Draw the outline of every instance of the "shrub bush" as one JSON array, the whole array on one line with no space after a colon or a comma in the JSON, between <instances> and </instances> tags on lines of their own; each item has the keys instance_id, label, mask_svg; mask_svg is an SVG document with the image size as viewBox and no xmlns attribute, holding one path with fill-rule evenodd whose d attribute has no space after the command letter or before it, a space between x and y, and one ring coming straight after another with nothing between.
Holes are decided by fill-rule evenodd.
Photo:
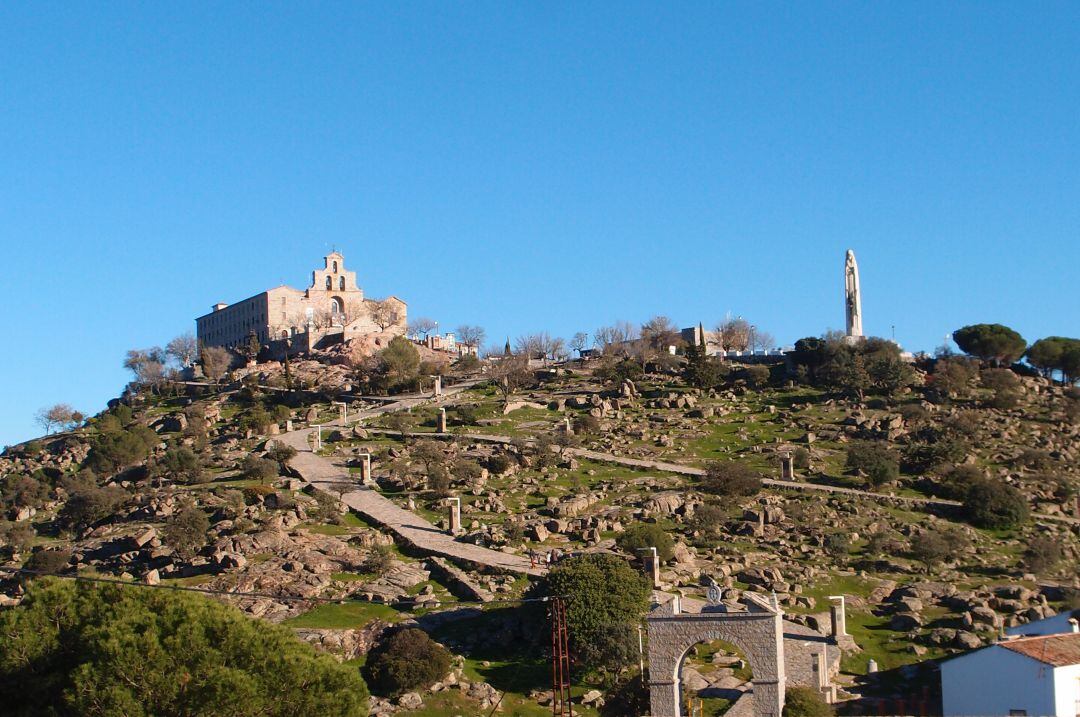
<instances>
[{"instance_id":1,"label":"shrub bush","mask_svg":"<svg viewBox=\"0 0 1080 717\"><path fill-rule=\"evenodd\" d=\"M655 547L660 559L666 562L673 558L674 541L670 533L657 524L653 523L636 523L628 528L616 538L616 544L623 550L639 558L644 557L646 548Z\"/></svg>"},{"instance_id":2,"label":"shrub bush","mask_svg":"<svg viewBox=\"0 0 1080 717\"><path fill-rule=\"evenodd\" d=\"M1010 529L1022 525L1029 517L1029 509L1026 500L1020 491L1000 480L987 478L972 484L963 500L964 511L969 521L977 527L992 529Z\"/></svg>"},{"instance_id":3,"label":"shrub bush","mask_svg":"<svg viewBox=\"0 0 1080 717\"><path fill-rule=\"evenodd\" d=\"M760 473L739 462L731 461L713 461L706 465L706 473L701 484L702 490L716 495L728 497L746 497L754 495L760 491L762 486Z\"/></svg>"},{"instance_id":4,"label":"shrub bush","mask_svg":"<svg viewBox=\"0 0 1080 717\"><path fill-rule=\"evenodd\" d=\"M1063 559L1063 551L1059 541L1047 536L1037 536L1030 541L1023 555L1023 566L1033 573L1041 574L1055 567Z\"/></svg>"},{"instance_id":5,"label":"shrub bush","mask_svg":"<svg viewBox=\"0 0 1080 717\"><path fill-rule=\"evenodd\" d=\"M869 486L877 487L896 480L899 476L899 467L896 457L889 449L882 445L874 443L855 443L848 448L846 463L847 468L860 471L865 474Z\"/></svg>"},{"instance_id":6,"label":"shrub bush","mask_svg":"<svg viewBox=\"0 0 1080 717\"><path fill-rule=\"evenodd\" d=\"M384 638L369 652L365 666L366 677L371 688L378 695L395 696L405 692L427 688L446 675L451 665L451 654L442 646L435 642L422 630L415 628L406 628L393 632Z\"/></svg>"}]
</instances>

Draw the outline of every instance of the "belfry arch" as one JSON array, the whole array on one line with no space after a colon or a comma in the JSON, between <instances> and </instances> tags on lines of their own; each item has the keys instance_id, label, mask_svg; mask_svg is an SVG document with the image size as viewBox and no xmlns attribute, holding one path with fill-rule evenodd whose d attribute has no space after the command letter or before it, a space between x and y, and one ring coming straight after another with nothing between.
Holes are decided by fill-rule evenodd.
<instances>
[{"instance_id":1,"label":"belfry arch","mask_svg":"<svg viewBox=\"0 0 1080 717\"><path fill-rule=\"evenodd\" d=\"M649 676L651 715L655 717L683 717L681 710L680 670L687 652L700 642L720 640L733 644L743 650L752 671L754 717L780 717L783 708L786 682L784 656L783 613L777 606L747 593L749 612L727 612L717 605L708 605L701 613L682 613L679 598L656 607L646 618L649 641Z\"/></svg>"}]
</instances>

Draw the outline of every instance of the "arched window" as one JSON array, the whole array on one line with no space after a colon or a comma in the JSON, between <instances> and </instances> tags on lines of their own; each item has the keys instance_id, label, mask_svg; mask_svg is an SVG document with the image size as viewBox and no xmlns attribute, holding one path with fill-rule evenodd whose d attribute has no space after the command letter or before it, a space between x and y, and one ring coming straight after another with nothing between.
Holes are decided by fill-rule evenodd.
<instances>
[{"instance_id":1,"label":"arched window","mask_svg":"<svg viewBox=\"0 0 1080 717\"><path fill-rule=\"evenodd\" d=\"M344 314L344 305L342 299L339 297L332 297L331 302L331 308L332 314L339 315Z\"/></svg>"},{"instance_id":2,"label":"arched window","mask_svg":"<svg viewBox=\"0 0 1080 717\"><path fill-rule=\"evenodd\" d=\"M343 291L345 290L345 284L346 284L344 275L343 277L342 275L339 280L339 288L342 292Z\"/></svg>"},{"instance_id":3,"label":"arched window","mask_svg":"<svg viewBox=\"0 0 1080 717\"><path fill-rule=\"evenodd\" d=\"M332 270L335 275L338 271L338 264L336 260L332 262Z\"/></svg>"},{"instance_id":4,"label":"arched window","mask_svg":"<svg viewBox=\"0 0 1080 717\"><path fill-rule=\"evenodd\" d=\"M326 289L328 290L332 289L332 280L330 276L328 276L327 275L325 285L326 283Z\"/></svg>"}]
</instances>

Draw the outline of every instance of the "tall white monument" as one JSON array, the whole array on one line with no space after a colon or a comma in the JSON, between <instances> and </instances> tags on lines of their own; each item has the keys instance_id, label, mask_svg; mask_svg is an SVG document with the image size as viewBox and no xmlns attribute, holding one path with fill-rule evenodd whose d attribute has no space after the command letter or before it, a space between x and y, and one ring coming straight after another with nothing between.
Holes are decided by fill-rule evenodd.
<instances>
[{"instance_id":1,"label":"tall white monument","mask_svg":"<svg viewBox=\"0 0 1080 717\"><path fill-rule=\"evenodd\" d=\"M862 312L858 267L853 250L848 249L846 253L844 270L845 290L846 325L846 336L852 339L863 337Z\"/></svg>"}]
</instances>

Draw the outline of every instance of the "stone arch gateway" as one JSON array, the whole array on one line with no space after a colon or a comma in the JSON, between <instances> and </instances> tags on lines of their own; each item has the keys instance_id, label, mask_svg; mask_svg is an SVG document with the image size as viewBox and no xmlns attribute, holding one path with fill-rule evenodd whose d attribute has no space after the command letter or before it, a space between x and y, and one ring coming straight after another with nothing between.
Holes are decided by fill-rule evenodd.
<instances>
[{"instance_id":1,"label":"stone arch gateway","mask_svg":"<svg viewBox=\"0 0 1080 717\"><path fill-rule=\"evenodd\" d=\"M711 605L699 613L681 613L679 598L658 606L647 617L651 717L681 717L679 672L685 655L696 644L704 641L723 640L742 648L753 672L753 704L755 717L780 717L783 709L786 683L783 638L783 612L762 600L753 600L748 612L726 612Z\"/></svg>"}]
</instances>

